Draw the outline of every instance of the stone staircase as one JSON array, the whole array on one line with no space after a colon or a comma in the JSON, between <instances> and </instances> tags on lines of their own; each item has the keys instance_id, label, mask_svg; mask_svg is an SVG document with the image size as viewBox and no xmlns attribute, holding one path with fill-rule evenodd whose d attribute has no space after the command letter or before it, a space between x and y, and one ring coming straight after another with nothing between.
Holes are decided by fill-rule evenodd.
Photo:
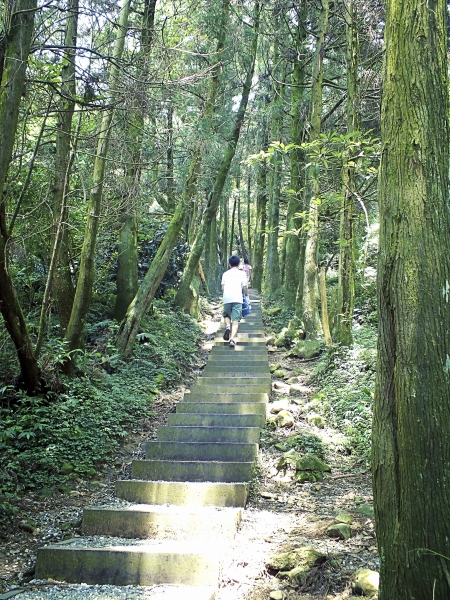
<instances>
[{"instance_id":1,"label":"stone staircase","mask_svg":"<svg viewBox=\"0 0 450 600\"><path fill-rule=\"evenodd\" d=\"M151 598L209 600L214 599L220 578L223 561L241 519L241 510L245 506L254 464L257 457L260 429L265 425L266 407L271 385L259 300L255 293L251 291L252 313L240 323L237 346L233 349L222 338L223 328L216 338L204 371L168 419L168 425L159 428L156 441L145 443L146 460L135 460L132 465L132 479L116 481L117 506L85 508L83 516L83 536L40 548L37 555L36 578L78 583L120 585L161 586Z\"/></svg>"}]
</instances>

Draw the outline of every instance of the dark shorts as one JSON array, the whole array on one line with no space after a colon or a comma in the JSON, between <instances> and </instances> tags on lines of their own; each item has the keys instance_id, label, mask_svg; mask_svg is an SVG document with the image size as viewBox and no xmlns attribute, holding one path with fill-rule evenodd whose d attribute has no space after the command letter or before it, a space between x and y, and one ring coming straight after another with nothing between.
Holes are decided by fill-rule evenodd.
<instances>
[{"instance_id":1,"label":"dark shorts","mask_svg":"<svg viewBox=\"0 0 450 600\"><path fill-rule=\"evenodd\" d=\"M223 317L227 317L234 321L240 321L242 317L242 303L230 303L224 304L223 309Z\"/></svg>"}]
</instances>

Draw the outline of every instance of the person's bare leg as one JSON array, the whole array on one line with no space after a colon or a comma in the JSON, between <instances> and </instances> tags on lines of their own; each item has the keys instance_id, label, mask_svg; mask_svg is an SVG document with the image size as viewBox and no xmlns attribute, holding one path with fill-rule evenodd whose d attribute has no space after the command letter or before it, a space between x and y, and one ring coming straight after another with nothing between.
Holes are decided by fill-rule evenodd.
<instances>
[{"instance_id":1,"label":"person's bare leg","mask_svg":"<svg viewBox=\"0 0 450 600\"><path fill-rule=\"evenodd\" d=\"M237 321L231 323L231 339L236 340L236 337L238 332L239 322Z\"/></svg>"}]
</instances>

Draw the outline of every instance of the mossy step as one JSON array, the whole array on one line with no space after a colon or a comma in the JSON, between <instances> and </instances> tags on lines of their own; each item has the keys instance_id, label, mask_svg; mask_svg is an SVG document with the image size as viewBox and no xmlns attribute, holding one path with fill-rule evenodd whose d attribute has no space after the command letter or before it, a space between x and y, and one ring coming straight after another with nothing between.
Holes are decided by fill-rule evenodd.
<instances>
[{"instance_id":1,"label":"mossy step","mask_svg":"<svg viewBox=\"0 0 450 600\"><path fill-rule=\"evenodd\" d=\"M250 346L251 348L256 347L261 347L266 348L266 342L265 338L258 338L254 337L248 338L238 336L236 340L237 344L243 346ZM219 346L219 347L223 346L229 348L229 342L224 340L223 341L223 337L217 337L213 339L214 346Z\"/></svg>"},{"instance_id":2,"label":"mossy step","mask_svg":"<svg viewBox=\"0 0 450 600\"><path fill-rule=\"evenodd\" d=\"M252 364L252 363L244 365L238 362L230 364L222 364L218 361L213 363L208 363L202 371L202 376L212 376L215 374L223 374L221 373L241 375L242 374L255 375L259 373L269 373L269 366L267 362L259 364Z\"/></svg>"},{"instance_id":3,"label":"mossy step","mask_svg":"<svg viewBox=\"0 0 450 600\"><path fill-rule=\"evenodd\" d=\"M84 509L83 514L82 530L84 535L115 536L123 538L152 539L174 539L178 540L193 539L233 539L241 519L241 508L186 507L168 506L152 506L144 504L118 508L89 507Z\"/></svg>"},{"instance_id":4,"label":"mossy step","mask_svg":"<svg viewBox=\"0 0 450 600\"><path fill-rule=\"evenodd\" d=\"M163 584L176 584L198 586L214 586L218 584L220 569L220 553L222 546L216 542L207 545L204 541L195 545L192 540L186 541L159 540L155 541L135 542L131 545L126 542L122 545L114 544L104 547L80 547L80 538L38 549L35 577L39 579L50 579L72 583L104 584L121 586L130 585L148 586Z\"/></svg>"},{"instance_id":5,"label":"mossy step","mask_svg":"<svg viewBox=\"0 0 450 600\"><path fill-rule=\"evenodd\" d=\"M253 393L265 393L269 394L271 391L271 381L254 383L250 382L247 384L234 383L233 379L228 379L228 383L216 384L215 380L212 377L210 383L196 383L191 387L192 393L200 392L201 393L215 393L220 389L222 389L224 393L231 394L237 394L241 393L243 394L251 391Z\"/></svg>"},{"instance_id":6,"label":"mossy step","mask_svg":"<svg viewBox=\"0 0 450 600\"><path fill-rule=\"evenodd\" d=\"M232 352L226 353L211 351L210 356L209 354L207 365L215 366L218 365L233 365L245 367L248 365L263 366L268 366L268 357L266 352L264 353L258 352L257 354L237 352L238 353Z\"/></svg>"},{"instance_id":7,"label":"mossy step","mask_svg":"<svg viewBox=\"0 0 450 600\"><path fill-rule=\"evenodd\" d=\"M210 356L222 356L222 355L231 357L234 354L239 355L239 359L244 359L244 356L261 359L263 357L267 359L268 357L267 349L265 345L255 346L251 346L240 344L238 339L236 347L230 347L228 342L223 342L219 345L214 345L210 352Z\"/></svg>"},{"instance_id":8,"label":"mossy step","mask_svg":"<svg viewBox=\"0 0 450 600\"><path fill-rule=\"evenodd\" d=\"M218 392L216 390L213 392L197 388L197 390L184 393L184 401L191 403L193 402L198 403L204 402L213 403L268 403L269 396L267 392L260 392L256 393L247 389L245 392L234 393Z\"/></svg>"},{"instance_id":9,"label":"mossy step","mask_svg":"<svg viewBox=\"0 0 450 600\"><path fill-rule=\"evenodd\" d=\"M202 482L175 482L131 480L117 480L115 486L115 493L117 497L130 502L153 504L166 504L188 506L244 507L247 501L248 493L248 483Z\"/></svg>"},{"instance_id":10,"label":"mossy step","mask_svg":"<svg viewBox=\"0 0 450 600\"><path fill-rule=\"evenodd\" d=\"M195 442L152 441L144 444L144 449L147 459L184 460L204 461L208 460L219 461L252 461L256 459L258 451L258 445L254 443L199 442Z\"/></svg>"},{"instance_id":11,"label":"mossy step","mask_svg":"<svg viewBox=\"0 0 450 600\"><path fill-rule=\"evenodd\" d=\"M213 482L249 482L252 478L253 461L249 462L198 461L162 460L135 460L132 464L132 469L131 474L134 479L141 479L151 481Z\"/></svg>"},{"instance_id":12,"label":"mossy step","mask_svg":"<svg viewBox=\"0 0 450 600\"><path fill-rule=\"evenodd\" d=\"M220 374L202 375L196 379L195 385L212 385L214 384L222 386L237 385L242 385L244 386L257 384L260 382L264 385L267 381L271 381L271 375L268 369L266 373L248 374L243 374L237 373L232 377Z\"/></svg>"},{"instance_id":13,"label":"mossy step","mask_svg":"<svg viewBox=\"0 0 450 600\"><path fill-rule=\"evenodd\" d=\"M264 403L260 402L231 402L227 403L223 402L190 402L182 401L177 404L176 409L176 413L194 413L231 414L257 414L263 417L266 417L266 407Z\"/></svg>"},{"instance_id":14,"label":"mossy step","mask_svg":"<svg viewBox=\"0 0 450 600\"><path fill-rule=\"evenodd\" d=\"M255 427L264 428L265 424L265 418L260 415L254 414L245 415L243 414L218 414L198 413L194 414L182 413L173 413L168 415L168 425L182 425L186 426L190 425L199 426L250 427Z\"/></svg>"},{"instance_id":15,"label":"mossy step","mask_svg":"<svg viewBox=\"0 0 450 600\"><path fill-rule=\"evenodd\" d=\"M227 442L250 443L259 443L260 431L260 427L213 427L191 426L163 426L158 429L157 435L158 441L175 441L198 442Z\"/></svg>"}]
</instances>

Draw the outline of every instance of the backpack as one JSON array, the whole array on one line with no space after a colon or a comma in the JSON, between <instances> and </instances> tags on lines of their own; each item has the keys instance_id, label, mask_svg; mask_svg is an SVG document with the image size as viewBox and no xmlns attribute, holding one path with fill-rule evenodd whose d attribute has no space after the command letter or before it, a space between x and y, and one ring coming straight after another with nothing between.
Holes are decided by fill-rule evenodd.
<instances>
[{"instance_id":1,"label":"backpack","mask_svg":"<svg viewBox=\"0 0 450 600\"><path fill-rule=\"evenodd\" d=\"M249 315L251 311L251 306L250 301L248 296L246 296L243 293L242 313L243 318L244 317Z\"/></svg>"}]
</instances>

